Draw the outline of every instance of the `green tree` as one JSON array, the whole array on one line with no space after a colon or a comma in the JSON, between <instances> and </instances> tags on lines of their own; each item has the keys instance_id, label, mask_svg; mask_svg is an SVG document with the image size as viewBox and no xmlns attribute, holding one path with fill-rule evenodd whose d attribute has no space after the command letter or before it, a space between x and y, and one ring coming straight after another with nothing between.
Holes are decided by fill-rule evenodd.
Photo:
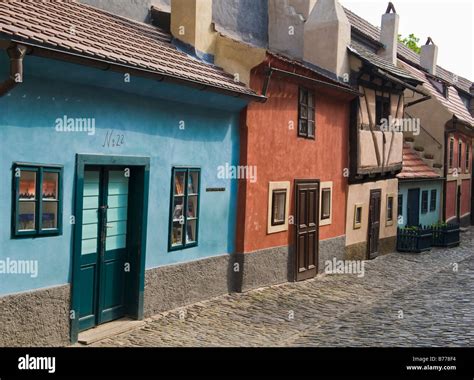
<instances>
[{"instance_id":1,"label":"green tree","mask_svg":"<svg viewBox=\"0 0 474 380\"><path fill-rule=\"evenodd\" d=\"M413 51L419 54L420 54L421 50L421 48L419 44L420 38L417 38L413 33L408 36L409 37L402 38L402 35L399 35L398 38L399 42L403 43L406 46Z\"/></svg>"}]
</instances>

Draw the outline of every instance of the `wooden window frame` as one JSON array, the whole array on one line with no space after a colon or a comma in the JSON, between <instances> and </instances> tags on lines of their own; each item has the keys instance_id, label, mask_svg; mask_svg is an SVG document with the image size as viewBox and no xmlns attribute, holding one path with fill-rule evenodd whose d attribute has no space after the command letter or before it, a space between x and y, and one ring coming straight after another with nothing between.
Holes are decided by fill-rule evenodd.
<instances>
[{"instance_id":1,"label":"wooden window frame","mask_svg":"<svg viewBox=\"0 0 474 380\"><path fill-rule=\"evenodd\" d=\"M462 154L463 142L460 138L458 141L458 166L457 166L460 172L462 172Z\"/></svg>"},{"instance_id":2,"label":"wooden window frame","mask_svg":"<svg viewBox=\"0 0 474 380\"><path fill-rule=\"evenodd\" d=\"M281 182L269 182L268 197L268 205L267 234L271 234L283 232L288 231L289 227L289 220L290 198L290 194L291 184L287 181ZM284 223L273 224L273 217L274 197L275 192L286 192L285 205L285 219Z\"/></svg>"},{"instance_id":3,"label":"wooden window frame","mask_svg":"<svg viewBox=\"0 0 474 380\"><path fill-rule=\"evenodd\" d=\"M392 226L394 222L394 215L395 199L395 195L393 194L387 194L386 201L386 226ZM389 204L391 200L391 208L389 208ZM389 214L389 209L390 211L390 217Z\"/></svg>"},{"instance_id":4,"label":"wooden window frame","mask_svg":"<svg viewBox=\"0 0 474 380\"><path fill-rule=\"evenodd\" d=\"M198 167L173 167L172 170L171 182L170 205L169 227L168 242L168 252L178 251L199 246L199 233L200 211L201 179L201 169ZM174 218L174 201L176 197L183 197L183 211L182 218L183 216L181 244L179 245L173 245L173 223L177 221ZM184 190L184 195L176 195L174 190L175 188L175 178L177 173L184 173L185 177ZM196 217L191 219L188 216L188 202L190 196L197 196ZM187 229L189 220L196 220L195 241L187 243ZM198 192L189 194L189 177L191 173L198 173Z\"/></svg>"},{"instance_id":5,"label":"wooden window frame","mask_svg":"<svg viewBox=\"0 0 474 380\"><path fill-rule=\"evenodd\" d=\"M421 214L427 214L429 211L429 191L427 190L423 190L421 193L421 206L420 211L421 209ZM426 193L426 201L425 203L425 198L424 196Z\"/></svg>"},{"instance_id":6,"label":"wooden window frame","mask_svg":"<svg viewBox=\"0 0 474 380\"><path fill-rule=\"evenodd\" d=\"M403 194L399 194L398 196L397 213L397 217L403 216Z\"/></svg>"},{"instance_id":7,"label":"wooden window frame","mask_svg":"<svg viewBox=\"0 0 474 380\"><path fill-rule=\"evenodd\" d=\"M330 225L332 224L333 212L333 182L321 182L320 184L319 207L320 213L319 218L319 222L320 226ZM323 217L323 196L324 192L329 192L329 216L327 217Z\"/></svg>"},{"instance_id":8,"label":"wooden window frame","mask_svg":"<svg viewBox=\"0 0 474 380\"><path fill-rule=\"evenodd\" d=\"M430 192L429 210L429 212L435 212L437 207L437 189L432 189Z\"/></svg>"},{"instance_id":9,"label":"wooden window frame","mask_svg":"<svg viewBox=\"0 0 474 380\"><path fill-rule=\"evenodd\" d=\"M276 226L280 226L285 224L286 214L286 202L288 195L287 189L274 189L272 193L272 211L271 224L273 227ZM276 204L275 199L276 201L276 195L278 194L284 194L284 218L281 222L279 221L275 221L274 216L274 212Z\"/></svg>"},{"instance_id":10,"label":"wooden window frame","mask_svg":"<svg viewBox=\"0 0 474 380\"><path fill-rule=\"evenodd\" d=\"M380 128L381 126L380 120L384 118L388 119L391 114L391 104L390 97L386 97L378 95L378 97L376 94L375 100L376 126ZM379 112L380 114L380 119L378 116Z\"/></svg>"},{"instance_id":11,"label":"wooden window frame","mask_svg":"<svg viewBox=\"0 0 474 380\"><path fill-rule=\"evenodd\" d=\"M448 167L449 169L453 169L454 167L454 137L450 137L449 140L449 146L448 163Z\"/></svg>"},{"instance_id":12,"label":"wooden window frame","mask_svg":"<svg viewBox=\"0 0 474 380\"><path fill-rule=\"evenodd\" d=\"M62 195L63 189L62 185L63 177L63 166L59 165L23 163L19 162L14 162L12 169L12 209L11 236L13 239L24 238L33 238L57 236L62 235L62 221L63 209ZM22 170L36 172L35 184L35 230L19 230L19 207L21 200L19 199L20 181L20 174ZM54 173L58 175L57 192L57 199L53 201L57 203L57 224L56 228L42 228L43 203L47 201L42 197L43 173Z\"/></svg>"},{"instance_id":13,"label":"wooden window frame","mask_svg":"<svg viewBox=\"0 0 474 380\"><path fill-rule=\"evenodd\" d=\"M298 137L312 140L316 140L316 114L315 95L314 91L302 86L299 87L298 106ZM303 107L307 107L307 112L308 118L304 118L302 115L302 111ZM304 134L301 127L303 121L307 123L307 129ZM305 93L306 93L307 102L304 104L302 100ZM310 126L312 122L312 126L313 134L310 134ZM312 96L313 101L310 105L310 93ZM313 120L310 119L309 115L313 115Z\"/></svg>"},{"instance_id":14,"label":"wooden window frame","mask_svg":"<svg viewBox=\"0 0 474 380\"><path fill-rule=\"evenodd\" d=\"M469 173L470 171L471 147L471 145L467 143L466 144L465 161L465 173Z\"/></svg>"},{"instance_id":15,"label":"wooden window frame","mask_svg":"<svg viewBox=\"0 0 474 380\"><path fill-rule=\"evenodd\" d=\"M353 228L354 230L363 228L362 227L363 221L363 204L358 203L360 204L354 204L354 213ZM358 223L357 218L357 212L359 208L360 210L360 220Z\"/></svg>"}]
</instances>

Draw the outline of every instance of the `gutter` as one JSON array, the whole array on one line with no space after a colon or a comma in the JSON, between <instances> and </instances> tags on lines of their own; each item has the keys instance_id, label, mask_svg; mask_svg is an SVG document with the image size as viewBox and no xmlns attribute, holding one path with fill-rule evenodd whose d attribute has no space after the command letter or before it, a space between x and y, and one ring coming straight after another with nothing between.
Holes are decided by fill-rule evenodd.
<instances>
[{"instance_id":1,"label":"gutter","mask_svg":"<svg viewBox=\"0 0 474 380\"><path fill-rule=\"evenodd\" d=\"M111 62L100 58L85 56L75 53L42 46L27 42L12 40L13 43L23 45L30 48L29 54L49 59L53 59L95 68L101 69L105 71L109 70L115 72L134 75L140 77L157 80L161 82L165 80L174 83L194 88L201 91L209 91L237 98L264 103L267 99L260 95L242 93L232 90L214 86L190 79L183 79L172 74L162 73L148 69L135 67L125 64Z\"/></svg>"},{"instance_id":2,"label":"gutter","mask_svg":"<svg viewBox=\"0 0 474 380\"><path fill-rule=\"evenodd\" d=\"M7 48L7 53L10 59L10 75L4 82L0 83L0 97L5 95L16 87L18 84L23 82L23 60L26 54L27 50L25 46L17 44L13 44Z\"/></svg>"},{"instance_id":3,"label":"gutter","mask_svg":"<svg viewBox=\"0 0 474 380\"><path fill-rule=\"evenodd\" d=\"M317 86L322 86L332 88L344 92L349 93L355 96L363 96L363 94L358 91L346 86L335 84L320 80L315 79L302 75L296 73L283 70L272 67L267 68L267 75L268 73L267 79L264 85L262 96L266 96L266 92L268 88L269 81L272 74L275 73L279 74L283 76L291 77L297 79L310 83Z\"/></svg>"}]
</instances>

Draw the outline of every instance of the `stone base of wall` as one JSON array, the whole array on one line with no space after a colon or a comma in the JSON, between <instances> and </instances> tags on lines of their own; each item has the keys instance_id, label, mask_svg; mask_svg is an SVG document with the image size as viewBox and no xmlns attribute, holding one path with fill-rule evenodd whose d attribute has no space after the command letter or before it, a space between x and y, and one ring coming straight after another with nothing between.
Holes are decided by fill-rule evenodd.
<instances>
[{"instance_id":1,"label":"stone base of wall","mask_svg":"<svg viewBox=\"0 0 474 380\"><path fill-rule=\"evenodd\" d=\"M368 256L367 251L367 242L363 242L355 244L346 247L345 251L344 260L367 260ZM379 240L379 256L391 253L396 251L396 246L397 236L387 238Z\"/></svg>"},{"instance_id":2,"label":"stone base of wall","mask_svg":"<svg viewBox=\"0 0 474 380\"><path fill-rule=\"evenodd\" d=\"M250 253L240 254L235 254L235 259L240 267L240 271L235 273L234 282L234 289L238 292L243 292L262 287L293 281L294 277L294 271L293 248L286 246L282 246L258 251Z\"/></svg>"},{"instance_id":3,"label":"stone base of wall","mask_svg":"<svg viewBox=\"0 0 474 380\"><path fill-rule=\"evenodd\" d=\"M230 293L233 288L232 279L233 263L231 255L226 255L180 264L161 267L146 271L145 278L144 311L145 318L153 315L204 300Z\"/></svg>"},{"instance_id":4,"label":"stone base of wall","mask_svg":"<svg viewBox=\"0 0 474 380\"><path fill-rule=\"evenodd\" d=\"M70 306L70 285L62 286L6 296L0 298L0 347L48 347L52 346L57 347L70 344L70 320L69 316Z\"/></svg>"},{"instance_id":5,"label":"stone base of wall","mask_svg":"<svg viewBox=\"0 0 474 380\"><path fill-rule=\"evenodd\" d=\"M262 287L269 286L294 281L294 269L295 265L293 247L283 246L274 248L266 249L250 253L240 254L235 255L241 269L239 275L234 277L235 291L239 292L243 292ZM334 258L341 261L344 257L345 247L345 236L324 240L319 242L319 252L318 269L319 273L324 273L325 262Z\"/></svg>"},{"instance_id":6,"label":"stone base of wall","mask_svg":"<svg viewBox=\"0 0 474 380\"><path fill-rule=\"evenodd\" d=\"M319 246L319 260L318 273L324 273L326 261L332 261L333 259L340 260L344 260L345 250L345 236L320 241Z\"/></svg>"},{"instance_id":7,"label":"stone base of wall","mask_svg":"<svg viewBox=\"0 0 474 380\"><path fill-rule=\"evenodd\" d=\"M466 214L468 215L463 216L460 221L460 226L463 227L469 227L471 224L471 214Z\"/></svg>"}]
</instances>

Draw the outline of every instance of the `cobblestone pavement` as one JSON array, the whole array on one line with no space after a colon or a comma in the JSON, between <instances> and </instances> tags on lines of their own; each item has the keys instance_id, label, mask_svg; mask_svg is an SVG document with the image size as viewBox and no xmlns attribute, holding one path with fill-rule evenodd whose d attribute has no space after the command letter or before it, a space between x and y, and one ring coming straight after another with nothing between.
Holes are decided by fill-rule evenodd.
<instances>
[{"instance_id":1,"label":"cobblestone pavement","mask_svg":"<svg viewBox=\"0 0 474 380\"><path fill-rule=\"evenodd\" d=\"M366 263L364 277L360 278L355 275L325 275L306 282L285 284L241 294L228 295L156 316L147 320L144 326L136 330L98 342L93 346L130 346L134 347L197 346L369 346L474 346L474 229L462 235L462 246L451 250L434 249L430 252L421 254L408 254L394 253Z\"/></svg>"}]
</instances>

